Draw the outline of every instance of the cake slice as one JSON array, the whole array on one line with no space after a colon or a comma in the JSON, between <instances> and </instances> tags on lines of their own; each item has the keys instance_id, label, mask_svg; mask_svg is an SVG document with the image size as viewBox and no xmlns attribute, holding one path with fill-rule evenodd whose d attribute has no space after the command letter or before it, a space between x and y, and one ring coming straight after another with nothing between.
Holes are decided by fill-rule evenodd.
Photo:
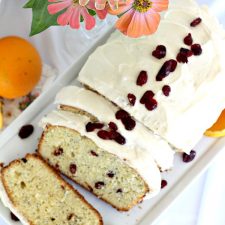
<instances>
[{"instance_id":1,"label":"cake slice","mask_svg":"<svg viewBox=\"0 0 225 225\"><path fill-rule=\"evenodd\" d=\"M83 114L61 110L57 110L50 113L42 119L41 123L44 129L38 148L38 152L49 164L57 169L65 175L91 192L95 195L107 202L120 211L126 211L141 201L147 195L150 197L155 195L160 191L161 179L160 172L151 155L142 149L129 146L117 143L115 140L107 138L103 139L98 136L98 131L86 132L86 124L90 121L90 117ZM123 140L120 135L118 140Z\"/></svg>"},{"instance_id":2,"label":"cake slice","mask_svg":"<svg viewBox=\"0 0 225 225\"><path fill-rule=\"evenodd\" d=\"M118 31L114 32L107 42L98 48L89 58L79 74L78 80L93 90L104 96L128 112L135 118L155 133L167 140L170 144L179 150L189 153L202 136L206 129L212 125L216 120L225 106L224 102L225 96L224 88L225 78L225 66L224 62L225 56L225 33L214 17L210 15L206 7L201 7L188 0L181 3L176 0L177 4L171 4L163 19L160 22L158 30L152 35L137 39L133 39L125 36ZM129 95L135 96L136 100L135 104L130 104Z\"/></svg>"},{"instance_id":3,"label":"cake slice","mask_svg":"<svg viewBox=\"0 0 225 225\"><path fill-rule=\"evenodd\" d=\"M168 143L157 135L156 135L140 123L134 119L122 120L116 118L118 113L120 109L112 103L105 98L92 91L82 88L75 86L69 86L63 88L57 95L55 101L56 104L59 104L59 108L63 110L70 111L76 113L80 113L86 115L90 117L90 121L98 122L106 125L110 124L114 124L117 128L117 129L128 142L124 145L129 145L130 148L134 148L137 146L141 148L145 151L149 152L152 156L161 171L163 171L171 169L173 165L173 161L175 152Z\"/></svg>"},{"instance_id":4,"label":"cake slice","mask_svg":"<svg viewBox=\"0 0 225 225\"><path fill-rule=\"evenodd\" d=\"M71 225L99 225L103 224L100 214L76 191L67 183L49 166L38 156L29 154L25 158L11 162L8 166L4 167L1 172L0 192L1 200L20 220L23 224L36 225L60 225L64 224Z\"/></svg>"}]
</instances>

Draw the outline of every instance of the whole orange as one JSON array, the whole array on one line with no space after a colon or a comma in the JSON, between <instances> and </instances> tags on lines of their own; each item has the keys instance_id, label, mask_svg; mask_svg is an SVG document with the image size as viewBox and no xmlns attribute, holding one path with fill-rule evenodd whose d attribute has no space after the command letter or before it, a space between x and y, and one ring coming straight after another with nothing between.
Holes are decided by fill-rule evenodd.
<instances>
[{"instance_id":1,"label":"whole orange","mask_svg":"<svg viewBox=\"0 0 225 225\"><path fill-rule=\"evenodd\" d=\"M39 54L35 48L29 42L22 38L18 37L11 36L9 37L1 38L0 41L0 96L2 97L11 99L23 96L29 93L39 81L41 76L42 66L41 59Z\"/></svg>"}]
</instances>

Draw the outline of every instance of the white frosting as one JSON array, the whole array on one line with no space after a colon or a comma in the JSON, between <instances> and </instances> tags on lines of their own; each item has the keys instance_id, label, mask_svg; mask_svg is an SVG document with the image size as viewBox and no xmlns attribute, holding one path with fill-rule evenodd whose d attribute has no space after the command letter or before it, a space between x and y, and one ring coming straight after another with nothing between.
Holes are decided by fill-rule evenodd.
<instances>
[{"instance_id":1,"label":"white frosting","mask_svg":"<svg viewBox=\"0 0 225 225\"><path fill-rule=\"evenodd\" d=\"M162 140L159 136L155 135L149 130L140 123L136 122L135 128L131 131L127 131L121 121L115 118L115 114L118 110L118 107L117 107L103 97L91 91L81 88L74 86L69 86L64 88L57 94L56 98L55 103L70 106L81 109L89 113L97 118L101 122L108 124L109 122L113 122L117 124L119 132L126 138L126 146L132 148L141 148L145 151L152 155L152 156L162 171L166 170L171 169L173 165L174 153L175 153L167 143L166 141ZM110 141L107 145L111 145ZM100 140L104 142L106 140Z\"/></svg>"},{"instance_id":2,"label":"white frosting","mask_svg":"<svg viewBox=\"0 0 225 225\"><path fill-rule=\"evenodd\" d=\"M9 198L2 182L1 175L0 178L0 198L2 202L5 207L10 209L10 210L20 221L23 225L28 225L30 224L24 216L20 213L18 211L12 203Z\"/></svg>"},{"instance_id":3,"label":"white frosting","mask_svg":"<svg viewBox=\"0 0 225 225\"><path fill-rule=\"evenodd\" d=\"M111 153L117 155L121 159L126 159L126 163L132 167L132 168L136 169L149 186L150 190L149 197L156 195L160 191L161 181L161 177L160 172L149 151L143 151L143 149L127 144L125 145L120 145L115 142L111 140L106 140L104 141L98 137L96 132L86 132L85 125L90 121L89 117L82 115L77 114L67 111L58 110L50 113L42 119L41 124L44 128L48 124L58 126L62 126L73 129L79 132L83 136L85 136L92 140L96 145L105 150Z\"/></svg>"},{"instance_id":4,"label":"white frosting","mask_svg":"<svg viewBox=\"0 0 225 225\"><path fill-rule=\"evenodd\" d=\"M202 136L205 130L211 126L218 117L225 106L225 94L224 90L225 78L225 36L224 32L216 20L208 12L206 7L199 8L194 1L171 1L170 9L165 14L156 33L153 35L137 39L128 38L118 32L114 32L105 45L98 48L89 58L79 75L79 81L89 86L108 98L127 111L138 120L143 123L154 132L164 138L175 147L188 153L194 146ZM157 73L165 61L171 59L175 59L178 52L181 47L187 48L183 42L183 38L190 32L192 35L195 43L200 43L204 52L199 56L192 56L189 60L188 64L179 63L176 70L167 77L161 83L155 80ZM143 94L147 90L152 90L158 103L157 109L153 111L148 111L139 101ZM164 59L158 60L151 55L152 51L160 44L165 45L167 49L167 53ZM136 79L141 70L146 70L148 73L148 82L142 87L136 85ZM137 97L137 101L134 107L130 106L127 99L127 93L133 93ZM162 88L165 84L171 86L171 93L169 97L165 97L162 93ZM202 17L202 23L195 27L190 27L190 22L198 17Z\"/></svg>"}]
</instances>

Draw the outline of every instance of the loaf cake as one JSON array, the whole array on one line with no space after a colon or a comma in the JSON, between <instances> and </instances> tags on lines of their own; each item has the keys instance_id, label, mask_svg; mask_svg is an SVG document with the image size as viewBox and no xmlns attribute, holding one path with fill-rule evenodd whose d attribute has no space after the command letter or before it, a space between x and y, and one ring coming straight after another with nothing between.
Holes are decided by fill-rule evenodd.
<instances>
[{"instance_id":1,"label":"loaf cake","mask_svg":"<svg viewBox=\"0 0 225 225\"><path fill-rule=\"evenodd\" d=\"M29 154L25 158L11 162L8 166L4 167L1 172L0 187L0 196L2 201L20 220L23 224L34 225L60 225L64 224L71 225L99 225L103 224L100 214L89 204L88 204L84 198L67 183L50 167L38 156Z\"/></svg>"},{"instance_id":2,"label":"loaf cake","mask_svg":"<svg viewBox=\"0 0 225 225\"><path fill-rule=\"evenodd\" d=\"M60 109L52 112L42 119L41 124L45 128L39 143L38 152L49 164L57 169L65 175L114 207L121 211L126 211L142 200L146 196L151 197L157 194L160 190L161 180L160 171L150 153L138 147L133 148L122 143L123 139L122 135L115 131L115 138L107 139L103 139L99 137L99 131L87 132L87 125L90 121L90 117L83 113L66 111ZM101 123L94 123L95 125ZM120 145L117 141L121 142Z\"/></svg>"},{"instance_id":3,"label":"loaf cake","mask_svg":"<svg viewBox=\"0 0 225 225\"><path fill-rule=\"evenodd\" d=\"M114 32L106 43L98 48L89 58L79 74L78 80L93 90L106 97L117 105L125 110L155 133L167 140L172 146L181 151L188 153L201 138L205 130L214 123L225 106L225 94L224 90L225 78L225 33L214 17L209 14L207 7L200 7L193 1L187 0L185 1L171 1L169 9L165 14L156 33L150 36L134 39L124 36L119 31Z\"/></svg>"},{"instance_id":4,"label":"loaf cake","mask_svg":"<svg viewBox=\"0 0 225 225\"><path fill-rule=\"evenodd\" d=\"M161 171L164 171L172 168L173 164L174 154L174 150L169 146L167 142L162 139L158 136L153 134L153 133L140 123L135 120L127 121L130 123L125 123L125 127L122 121L117 119L116 116L119 108L103 97L89 90L75 86L69 86L62 89L57 95L55 101L59 106L62 110L71 111L76 113L79 112L88 115L91 119L101 123L107 124L112 123L116 125L119 131L123 136L126 140L126 146L133 148L138 147L143 148L144 151L148 151L152 156ZM125 128L131 128L128 130Z\"/></svg>"}]
</instances>

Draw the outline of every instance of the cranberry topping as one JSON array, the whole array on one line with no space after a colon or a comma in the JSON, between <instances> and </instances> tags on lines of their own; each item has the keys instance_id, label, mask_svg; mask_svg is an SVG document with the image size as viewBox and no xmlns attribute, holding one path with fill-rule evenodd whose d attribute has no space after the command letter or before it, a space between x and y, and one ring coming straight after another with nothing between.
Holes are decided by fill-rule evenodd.
<instances>
[{"instance_id":1,"label":"cranberry topping","mask_svg":"<svg viewBox=\"0 0 225 225\"><path fill-rule=\"evenodd\" d=\"M53 156L58 156L63 154L63 148L59 147L55 149L53 154L55 155Z\"/></svg>"},{"instance_id":2,"label":"cranberry topping","mask_svg":"<svg viewBox=\"0 0 225 225\"><path fill-rule=\"evenodd\" d=\"M118 189L117 189L116 193L122 193L122 189L120 188Z\"/></svg>"},{"instance_id":3,"label":"cranberry topping","mask_svg":"<svg viewBox=\"0 0 225 225\"><path fill-rule=\"evenodd\" d=\"M161 59L165 57L166 55L166 47L163 45L158 45L154 51L152 52L152 56L156 57L157 59Z\"/></svg>"},{"instance_id":4,"label":"cranberry topping","mask_svg":"<svg viewBox=\"0 0 225 225\"><path fill-rule=\"evenodd\" d=\"M122 122L126 130L130 130L129 131L134 129L136 125L136 122L130 117L126 117L128 118L124 118L123 117Z\"/></svg>"},{"instance_id":5,"label":"cranberry topping","mask_svg":"<svg viewBox=\"0 0 225 225\"><path fill-rule=\"evenodd\" d=\"M21 221L11 212L10 211L10 216L13 221L17 222Z\"/></svg>"},{"instance_id":6,"label":"cranberry topping","mask_svg":"<svg viewBox=\"0 0 225 225\"><path fill-rule=\"evenodd\" d=\"M146 71L141 71L137 79L136 84L139 86L144 86L142 85L146 84L147 80L148 80L148 76Z\"/></svg>"},{"instance_id":7,"label":"cranberry topping","mask_svg":"<svg viewBox=\"0 0 225 225\"><path fill-rule=\"evenodd\" d=\"M74 174L76 173L77 169L77 168L76 164L71 163L70 165L70 169L69 167L71 173Z\"/></svg>"},{"instance_id":8,"label":"cranberry topping","mask_svg":"<svg viewBox=\"0 0 225 225\"><path fill-rule=\"evenodd\" d=\"M109 171L107 174L107 175L109 178L113 178L115 175L113 171Z\"/></svg>"},{"instance_id":9,"label":"cranberry topping","mask_svg":"<svg viewBox=\"0 0 225 225\"><path fill-rule=\"evenodd\" d=\"M95 151L91 150L90 152L93 156L98 157L98 155Z\"/></svg>"},{"instance_id":10,"label":"cranberry topping","mask_svg":"<svg viewBox=\"0 0 225 225\"><path fill-rule=\"evenodd\" d=\"M191 46L193 43L193 39L191 33L189 33L184 39L184 43L189 46Z\"/></svg>"},{"instance_id":11,"label":"cranberry topping","mask_svg":"<svg viewBox=\"0 0 225 225\"><path fill-rule=\"evenodd\" d=\"M180 53L178 53L176 58L179 63L188 63L188 56L187 58L186 54Z\"/></svg>"},{"instance_id":12,"label":"cranberry topping","mask_svg":"<svg viewBox=\"0 0 225 225\"><path fill-rule=\"evenodd\" d=\"M161 189L163 189L166 185L167 187L167 181L166 180L162 180L161 183Z\"/></svg>"},{"instance_id":13,"label":"cranberry topping","mask_svg":"<svg viewBox=\"0 0 225 225\"><path fill-rule=\"evenodd\" d=\"M115 140L118 144L123 145L126 143L126 139L120 134L118 132L118 134L115 139Z\"/></svg>"},{"instance_id":14,"label":"cranberry topping","mask_svg":"<svg viewBox=\"0 0 225 225\"><path fill-rule=\"evenodd\" d=\"M119 119L117 120L121 119L126 118L130 116L131 115L127 114L129 113L124 110L120 110L116 112L116 119Z\"/></svg>"},{"instance_id":15,"label":"cranberry topping","mask_svg":"<svg viewBox=\"0 0 225 225\"><path fill-rule=\"evenodd\" d=\"M164 85L162 89L162 91L165 96L169 96L171 91L171 87L168 85Z\"/></svg>"},{"instance_id":16,"label":"cranberry topping","mask_svg":"<svg viewBox=\"0 0 225 225\"><path fill-rule=\"evenodd\" d=\"M149 100L145 103L145 107L150 111L152 111L157 108L158 103L157 102L157 101L153 98Z\"/></svg>"},{"instance_id":17,"label":"cranberry topping","mask_svg":"<svg viewBox=\"0 0 225 225\"><path fill-rule=\"evenodd\" d=\"M136 101L136 96L133 94L129 93L127 96L128 98L128 102L129 100L130 105L134 106Z\"/></svg>"},{"instance_id":18,"label":"cranberry topping","mask_svg":"<svg viewBox=\"0 0 225 225\"><path fill-rule=\"evenodd\" d=\"M96 189L100 189L106 184L104 182L100 181L95 183L95 187Z\"/></svg>"},{"instance_id":19,"label":"cranberry topping","mask_svg":"<svg viewBox=\"0 0 225 225\"><path fill-rule=\"evenodd\" d=\"M92 132L96 129L100 129L104 127L104 124L100 123L96 123L88 122L86 125L86 131L88 132Z\"/></svg>"},{"instance_id":20,"label":"cranberry topping","mask_svg":"<svg viewBox=\"0 0 225 225\"><path fill-rule=\"evenodd\" d=\"M191 27L195 27L201 23L202 19L199 17L197 18L190 23L190 25Z\"/></svg>"},{"instance_id":21,"label":"cranberry topping","mask_svg":"<svg viewBox=\"0 0 225 225\"><path fill-rule=\"evenodd\" d=\"M196 152L193 150L192 149L189 155L185 153L183 153L183 162L188 163L192 161L195 157L196 156Z\"/></svg>"},{"instance_id":22,"label":"cranberry topping","mask_svg":"<svg viewBox=\"0 0 225 225\"><path fill-rule=\"evenodd\" d=\"M153 98L154 97L154 93L151 91L146 91L140 100L141 105L142 104L145 104L148 100Z\"/></svg>"},{"instance_id":23,"label":"cranberry topping","mask_svg":"<svg viewBox=\"0 0 225 225\"><path fill-rule=\"evenodd\" d=\"M172 72L174 72L177 66L177 61L176 61L172 59L167 61L166 61L161 68L158 73L156 77L156 81L161 81L166 77Z\"/></svg>"},{"instance_id":24,"label":"cranberry topping","mask_svg":"<svg viewBox=\"0 0 225 225\"><path fill-rule=\"evenodd\" d=\"M191 50L184 48L180 48L180 53L184 54L188 57L191 57L193 54Z\"/></svg>"},{"instance_id":25,"label":"cranberry topping","mask_svg":"<svg viewBox=\"0 0 225 225\"><path fill-rule=\"evenodd\" d=\"M194 44L191 46L191 50L195 56L201 55L202 53L202 49L200 44Z\"/></svg>"},{"instance_id":26,"label":"cranberry topping","mask_svg":"<svg viewBox=\"0 0 225 225\"><path fill-rule=\"evenodd\" d=\"M33 125L27 124L29 125L26 125L22 126L20 130L19 131L18 136L22 139L28 138L32 133L33 133L34 129Z\"/></svg>"},{"instance_id":27,"label":"cranberry topping","mask_svg":"<svg viewBox=\"0 0 225 225\"><path fill-rule=\"evenodd\" d=\"M110 129L114 131L118 130L118 129L117 125L113 122L110 122L108 125Z\"/></svg>"},{"instance_id":28,"label":"cranberry topping","mask_svg":"<svg viewBox=\"0 0 225 225\"><path fill-rule=\"evenodd\" d=\"M99 130L97 134L98 136L99 137L102 139L107 140L111 139L110 138L110 132L109 132L105 130L100 130L100 132Z\"/></svg>"}]
</instances>

